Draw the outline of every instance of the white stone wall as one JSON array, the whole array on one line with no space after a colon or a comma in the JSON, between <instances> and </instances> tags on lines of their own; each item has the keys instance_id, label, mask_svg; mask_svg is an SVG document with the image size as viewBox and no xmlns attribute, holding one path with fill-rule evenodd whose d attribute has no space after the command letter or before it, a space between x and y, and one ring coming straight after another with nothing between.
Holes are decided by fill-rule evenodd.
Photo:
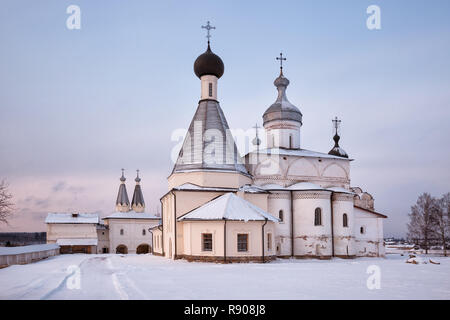
<instances>
[{"instance_id":1,"label":"white stone wall","mask_svg":"<svg viewBox=\"0 0 450 320\"><path fill-rule=\"evenodd\" d=\"M97 239L97 233L96 224L81 224L59 223L47 223L47 243L55 243L59 239Z\"/></svg>"},{"instance_id":2,"label":"white stone wall","mask_svg":"<svg viewBox=\"0 0 450 320\"><path fill-rule=\"evenodd\" d=\"M226 256L229 258L262 257L262 229L263 221L251 221L245 222L227 221L225 226L225 221L185 221L178 224L183 228L183 242L184 242L182 255L204 257L218 257L220 258L224 256L225 242L226 238ZM274 223L269 221L264 227L264 252L265 256L272 256L276 254L275 241L275 227ZM237 234L248 234L248 251L244 252L237 251ZM202 233L208 233L212 234L212 251L202 251ZM271 244L269 250L268 241L268 234L271 233ZM226 237L223 236L226 229Z\"/></svg>"},{"instance_id":3,"label":"white stone wall","mask_svg":"<svg viewBox=\"0 0 450 320\"><path fill-rule=\"evenodd\" d=\"M109 234L109 230L105 228L101 228L97 229L97 236L98 242L97 249L97 253L101 254L102 252L103 254L103 248L107 248L109 252L110 253L112 252L110 251L109 251L110 247Z\"/></svg>"},{"instance_id":4,"label":"white stone wall","mask_svg":"<svg viewBox=\"0 0 450 320\"><path fill-rule=\"evenodd\" d=\"M300 130L301 124L295 121L277 120L279 121L272 121L265 126L266 131L267 147L270 148L275 148L300 149Z\"/></svg>"},{"instance_id":5,"label":"white stone wall","mask_svg":"<svg viewBox=\"0 0 450 320\"><path fill-rule=\"evenodd\" d=\"M334 245L334 255L341 257L351 257L355 256L355 246L354 227L353 196L350 194L337 193L333 195L332 207L333 205L333 223ZM347 227L344 226L343 219L343 214L347 214Z\"/></svg>"},{"instance_id":6,"label":"white stone wall","mask_svg":"<svg viewBox=\"0 0 450 320\"><path fill-rule=\"evenodd\" d=\"M126 245L129 254L135 253L138 246L142 244L146 244L152 247L152 236L148 229L158 224L158 220L142 219L108 219L110 244L109 248L111 253L116 253L116 248L120 245ZM123 228L123 235L119 232ZM143 230L145 230L145 235L143 234Z\"/></svg>"},{"instance_id":7,"label":"white stone wall","mask_svg":"<svg viewBox=\"0 0 450 320\"><path fill-rule=\"evenodd\" d=\"M212 99L217 100L217 87L218 79L216 76L212 75L205 75L201 77L201 99ZM211 96L210 93L209 86L211 83L212 89Z\"/></svg>"},{"instance_id":8,"label":"white stone wall","mask_svg":"<svg viewBox=\"0 0 450 320\"><path fill-rule=\"evenodd\" d=\"M332 255L331 232L331 192L325 191L293 191L294 213L294 256L301 257L329 257ZM322 213L322 224L319 226L314 226L315 212L315 208L320 208Z\"/></svg>"},{"instance_id":9,"label":"white stone wall","mask_svg":"<svg viewBox=\"0 0 450 320\"><path fill-rule=\"evenodd\" d=\"M354 229L355 237L355 248L357 256L366 256L375 257L384 256L385 252L383 234L383 218L379 217L373 214L356 207L354 208L355 220L355 225ZM361 233L361 228L362 226L365 232Z\"/></svg>"},{"instance_id":10,"label":"white stone wall","mask_svg":"<svg viewBox=\"0 0 450 320\"><path fill-rule=\"evenodd\" d=\"M291 246L292 242L291 231L291 207L290 192L286 191L281 192L275 192L269 195L268 200L268 212L272 214L275 217L279 218L279 211L282 210L283 212L283 221L275 224L276 232L275 239L277 255L280 256L291 256Z\"/></svg>"},{"instance_id":11,"label":"white stone wall","mask_svg":"<svg viewBox=\"0 0 450 320\"><path fill-rule=\"evenodd\" d=\"M249 156L246 157L247 168L254 178L254 184L261 185L272 183L278 184L282 186L289 186L298 182L309 182L317 184L325 188L333 186L346 188L350 188L350 164L348 159L333 159L313 157L292 156L288 156L273 154L271 155L259 154L259 164L252 164Z\"/></svg>"}]
</instances>

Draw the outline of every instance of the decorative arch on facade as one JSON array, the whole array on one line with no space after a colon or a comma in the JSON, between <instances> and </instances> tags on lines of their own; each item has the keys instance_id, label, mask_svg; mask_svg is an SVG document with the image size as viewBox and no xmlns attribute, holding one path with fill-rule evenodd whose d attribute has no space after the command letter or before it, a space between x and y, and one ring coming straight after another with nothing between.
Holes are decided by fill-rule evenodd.
<instances>
[{"instance_id":1,"label":"decorative arch on facade","mask_svg":"<svg viewBox=\"0 0 450 320\"><path fill-rule=\"evenodd\" d=\"M283 175L283 172L281 166L281 161L275 161L274 159L268 158L263 161L256 166L255 171L254 171L256 176L268 176L279 175Z\"/></svg>"},{"instance_id":2,"label":"decorative arch on facade","mask_svg":"<svg viewBox=\"0 0 450 320\"><path fill-rule=\"evenodd\" d=\"M320 173L318 168L310 161L304 158L300 158L292 162L288 167L287 172L287 176L306 176L311 177L320 176Z\"/></svg>"},{"instance_id":3,"label":"decorative arch on facade","mask_svg":"<svg viewBox=\"0 0 450 320\"><path fill-rule=\"evenodd\" d=\"M348 173L344 167L335 162L332 162L323 169L322 176L324 177L343 178L348 179Z\"/></svg>"}]
</instances>

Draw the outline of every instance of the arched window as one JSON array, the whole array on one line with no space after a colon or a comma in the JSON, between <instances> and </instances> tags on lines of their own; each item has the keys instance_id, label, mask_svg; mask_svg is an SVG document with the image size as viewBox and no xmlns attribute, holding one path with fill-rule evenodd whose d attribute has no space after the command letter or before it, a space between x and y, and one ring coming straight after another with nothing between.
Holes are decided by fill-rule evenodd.
<instances>
[{"instance_id":1,"label":"arched window","mask_svg":"<svg viewBox=\"0 0 450 320\"><path fill-rule=\"evenodd\" d=\"M343 216L343 227L348 227L348 217L346 213L344 213Z\"/></svg>"},{"instance_id":2,"label":"arched window","mask_svg":"<svg viewBox=\"0 0 450 320\"><path fill-rule=\"evenodd\" d=\"M315 211L314 225L317 226L318 226L322 225L321 208L316 208Z\"/></svg>"},{"instance_id":3,"label":"arched window","mask_svg":"<svg viewBox=\"0 0 450 320\"><path fill-rule=\"evenodd\" d=\"M120 229L120 235L124 235L124 230L122 229Z\"/></svg>"},{"instance_id":4,"label":"arched window","mask_svg":"<svg viewBox=\"0 0 450 320\"><path fill-rule=\"evenodd\" d=\"M363 234L365 233L365 229L364 226L361 226L360 229L360 233Z\"/></svg>"},{"instance_id":5,"label":"arched window","mask_svg":"<svg viewBox=\"0 0 450 320\"><path fill-rule=\"evenodd\" d=\"M280 222L283 222L284 220L284 214L283 210L279 210L279 216Z\"/></svg>"},{"instance_id":6,"label":"arched window","mask_svg":"<svg viewBox=\"0 0 450 320\"><path fill-rule=\"evenodd\" d=\"M146 231L144 228L142 231L142 235L145 236L146 235Z\"/></svg>"}]
</instances>

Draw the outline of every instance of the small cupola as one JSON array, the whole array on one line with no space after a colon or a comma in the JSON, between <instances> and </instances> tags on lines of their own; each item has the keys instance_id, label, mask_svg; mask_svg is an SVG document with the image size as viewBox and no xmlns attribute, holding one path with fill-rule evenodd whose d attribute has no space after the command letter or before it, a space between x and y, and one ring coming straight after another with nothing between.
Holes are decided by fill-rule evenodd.
<instances>
[{"instance_id":1,"label":"small cupola","mask_svg":"<svg viewBox=\"0 0 450 320\"><path fill-rule=\"evenodd\" d=\"M274 84L278 92L277 100L267 109L263 115L263 123L267 136L267 144L268 148L300 149L300 129L302 125L302 114L299 109L288 100L286 93L287 88L290 82L283 74L283 61L287 59L284 58L282 53L280 53L280 57L275 58L280 61L280 75L275 79Z\"/></svg>"},{"instance_id":2,"label":"small cupola","mask_svg":"<svg viewBox=\"0 0 450 320\"><path fill-rule=\"evenodd\" d=\"M125 183L126 179L124 176L124 169L122 169L122 175L120 179L121 183L119 187L118 195L116 201L116 210L120 212L126 212L130 211L130 204L129 199L128 197Z\"/></svg>"},{"instance_id":3,"label":"small cupola","mask_svg":"<svg viewBox=\"0 0 450 320\"><path fill-rule=\"evenodd\" d=\"M347 158L348 158L348 155L345 150L340 147L339 145L340 137L339 132L341 120L340 120L336 117L332 120L333 124L334 133L333 139L335 143L334 147L330 150L328 154L340 157Z\"/></svg>"},{"instance_id":4,"label":"small cupola","mask_svg":"<svg viewBox=\"0 0 450 320\"><path fill-rule=\"evenodd\" d=\"M143 195L140 183L141 181L140 177L139 176L139 170L135 170L137 171L137 175L135 179L136 184L135 187L132 199L131 206L131 207L133 211L141 213L145 211L145 204Z\"/></svg>"},{"instance_id":5,"label":"small cupola","mask_svg":"<svg viewBox=\"0 0 450 320\"><path fill-rule=\"evenodd\" d=\"M211 26L209 20L206 26L201 27L207 30L207 49L204 53L197 57L194 63L194 71L196 75L201 81L201 100L217 100L217 87L218 79L221 78L224 73L224 64L221 58L217 55L212 52L210 44L210 30L215 29L215 27Z\"/></svg>"}]
</instances>

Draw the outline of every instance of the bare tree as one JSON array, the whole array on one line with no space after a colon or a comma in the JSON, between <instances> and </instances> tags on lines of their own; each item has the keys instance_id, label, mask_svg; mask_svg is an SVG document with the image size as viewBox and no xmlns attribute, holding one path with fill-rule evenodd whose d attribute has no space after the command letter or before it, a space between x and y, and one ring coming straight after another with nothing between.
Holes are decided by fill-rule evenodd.
<instances>
[{"instance_id":1,"label":"bare tree","mask_svg":"<svg viewBox=\"0 0 450 320\"><path fill-rule=\"evenodd\" d=\"M11 200L12 199L12 195L8 192L8 186L7 184L3 179L0 183L0 223L7 223L7 218L11 215L13 207L13 204Z\"/></svg>"},{"instance_id":2,"label":"bare tree","mask_svg":"<svg viewBox=\"0 0 450 320\"><path fill-rule=\"evenodd\" d=\"M447 256L447 250L446 252L447 243L447 239L449 235L450 231L450 215L449 217L450 209L450 193L447 193L441 198L437 200L437 205L435 210L433 210L433 216L434 232L437 238L441 240L441 242L443 249L444 256Z\"/></svg>"},{"instance_id":3,"label":"bare tree","mask_svg":"<svg viewBox=\"0 0 450 320\"><path fill-rule=\"evenodd\" d=\"M426 254L428 254L429 244L429 240L432 236L434 227L433 222L433 214L436 209L437 205L437 200L427 193L424 193L418 197L416 204L411 207L411 211L409 214L410 221L408 224L408 239L423 239L423 245L424 245Z\"/></svg>"}]
</instances>

